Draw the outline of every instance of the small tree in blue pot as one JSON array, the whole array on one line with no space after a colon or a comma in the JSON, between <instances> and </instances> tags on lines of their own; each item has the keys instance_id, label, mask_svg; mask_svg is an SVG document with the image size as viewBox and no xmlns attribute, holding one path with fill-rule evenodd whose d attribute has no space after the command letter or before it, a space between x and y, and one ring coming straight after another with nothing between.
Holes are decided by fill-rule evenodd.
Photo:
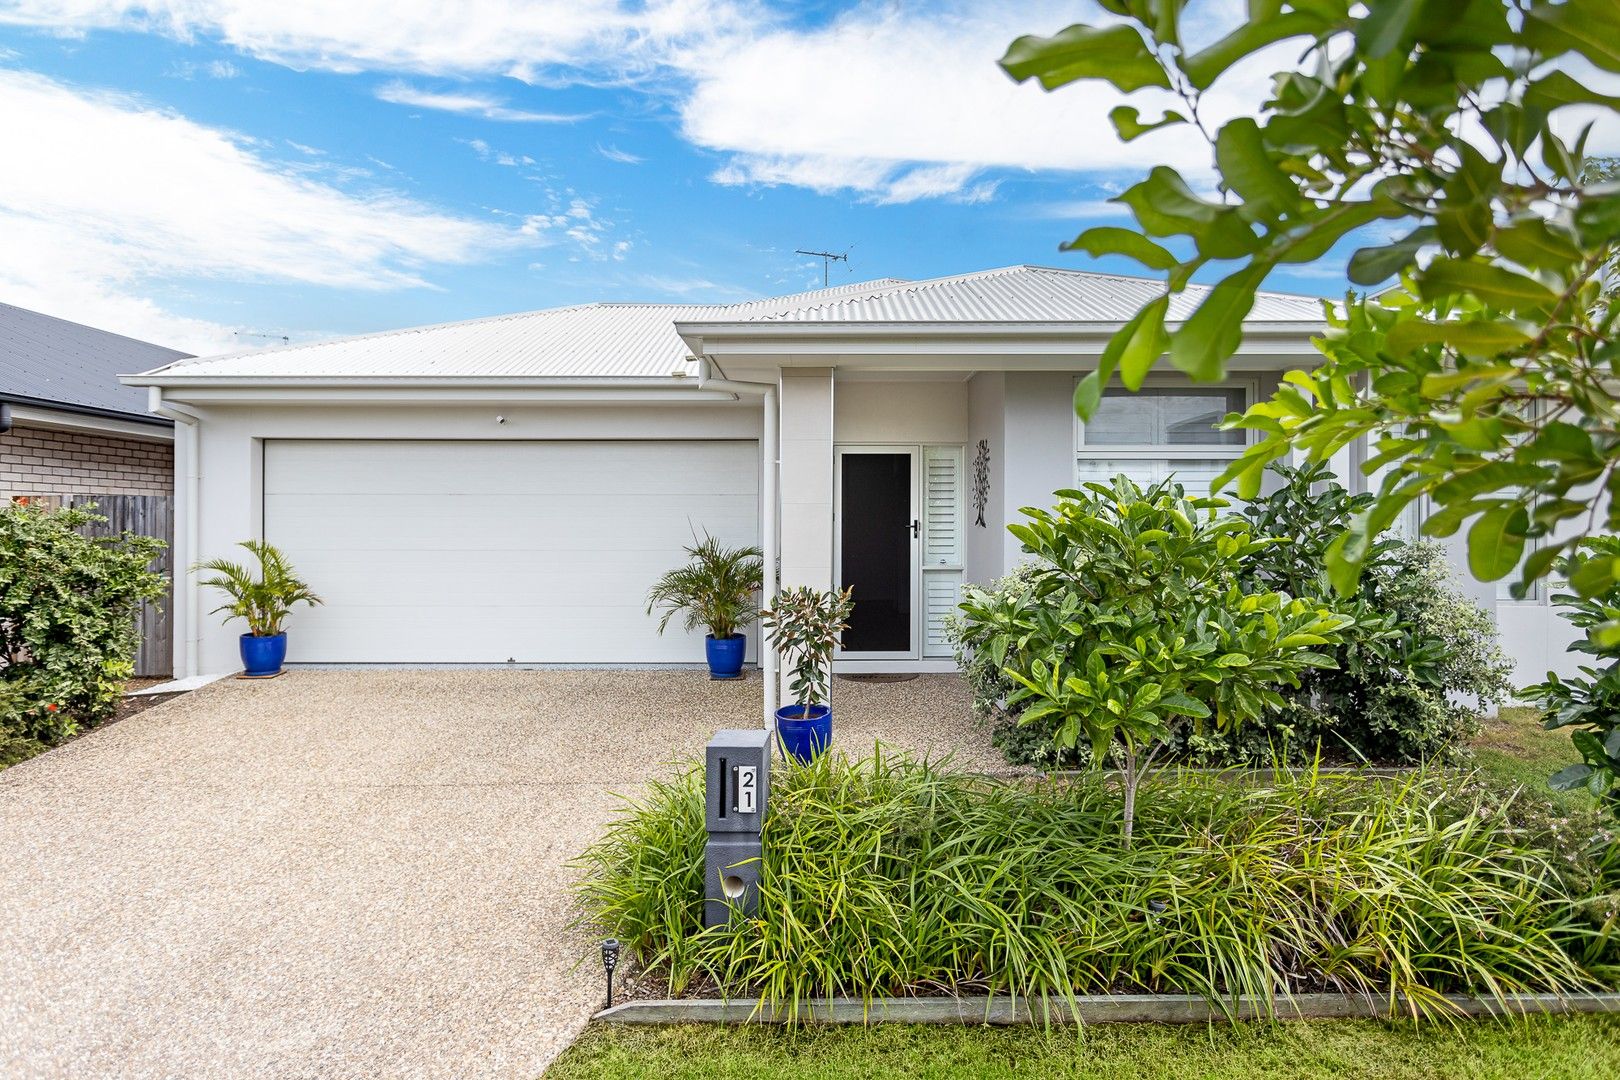
<instances>
[{"instance_id":1,"label":"small tree in blue pot","mask_svg":"<svg viewBox=\"0 0 1620 1080\"><path fill-rule=\"evenodd\" d=\"M853 608L852 590L826 591L803 586L781 591L774 608L759 613L773 646L780 652L795 703L776 710L777 735L785 753L806 764L830 744L832 720L830 698L831 659Z\"/></svg>"},{"instance_id":2,"label":"small tree in blue pot","mask_svg":"<svg viewBox=\"0 0 1620 1080\"><path fill-rule=\"evenodd\" d=\"M225 593L228 601L210 613L226 612L226 619L244 618L250 630L239 638L239 646L245 675L259 677L273 675L281 670L286 654L286 635L282 625L292 606L298 603L316 605L322 602L294 572L285 555L275 546L261 540L247 540L239 544L253 554L259 565L256 573L245 565L220 559L199 563L193 569L214 574L198 583L204 586L216 588Z\"/></svg>"},{"instance_id":3,"label":"small tree in blue pot","mask_svg":"<svg viewBox=\"0 0 1620 1080\"><path fill-rule=\"evenodd\" d=\"M707 627L706 656L712 678L725 679L740 678L746 650L746 637L742 630L758 613L756 597L762 586L763 565L758 547L727 548L708 535L685 550L689 563L666 572L648 592L647 614L662 606L664 612L657 629L663 633L676 613L684 613L684 627L689 633L701 625Z\"/></svg>"}]
</instances>

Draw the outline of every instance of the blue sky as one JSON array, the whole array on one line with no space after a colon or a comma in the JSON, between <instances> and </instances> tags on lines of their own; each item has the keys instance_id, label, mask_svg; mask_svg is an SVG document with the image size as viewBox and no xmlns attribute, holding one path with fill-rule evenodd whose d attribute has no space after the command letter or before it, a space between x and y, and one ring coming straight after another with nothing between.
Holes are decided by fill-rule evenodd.
<instances>
[{"instance_id":1,"label":"blue sky","mask_svg":"<svg viewBox=\"0 0 1620 1080\"><path fill-rule=\"evenodd\" d=\"M1050 94L1010 84L992 64L1017 32L1049 32L1095 14L1089 3L958 6L949 2L765 7L714 0L439 3L365 0L329 6L299 0L0 0L0 232L0 299L195 351L218 351L284 334L296 340L596 300L725 301L819 286L820 264L792 253L800 247L850 252L832 280L934 276L1023 262L1132 271L1056 250L1086 224L1125 222L1104 200L1161 160L1197 171L1208 156L1184 134L1120 145L1104 119L1116 99L1090 86ZM1276 279L1275 286L1324 296L1342 292L1341 257ZM1259 100L1260 83L1240 80L1211 109L1232 111Z\"/></svg>"}]
</instances>

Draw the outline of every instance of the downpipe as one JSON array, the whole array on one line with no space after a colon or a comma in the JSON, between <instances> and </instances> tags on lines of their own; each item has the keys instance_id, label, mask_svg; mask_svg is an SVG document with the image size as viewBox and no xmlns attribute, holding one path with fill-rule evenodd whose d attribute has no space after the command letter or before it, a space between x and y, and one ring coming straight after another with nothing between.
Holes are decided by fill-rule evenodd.
<instances>
[{"instance_id":1,"label":"downpipe","mask_svg":"<svg viewBox=\"0 0 1620 1080\"><path fill-rule=\"evenodd\" d=\"M761 445L762 468L761 489L761 545L763 569L762 593L765 607L773 606L779 593L778 548L779 511L777 490L780 459L779 418L776 384L714 377L711 363L707 357L698 357L697 389L728 392L737 395L759 396L762 400L763 422ZM763 727L773 731L779 695L779 658L775 649L768 644L762 629L759 644L763 675Z\"/></svg>"}]
</instances>

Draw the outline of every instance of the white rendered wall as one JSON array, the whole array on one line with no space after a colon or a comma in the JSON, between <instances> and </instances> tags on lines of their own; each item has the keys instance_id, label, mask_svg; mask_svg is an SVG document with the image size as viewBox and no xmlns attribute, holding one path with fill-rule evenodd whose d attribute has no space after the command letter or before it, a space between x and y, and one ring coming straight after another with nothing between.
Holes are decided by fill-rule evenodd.
<instances>
[{"instance_id":1,"label":"white rendered wall","mask_svg":"<svg viewBox=\"0 0 1620 1080\"><path fill-rule=\"evenodd\" d=\"M834 385L832 368L816 369L784 369L780 383L781 437L781 580L783 588L804 585L825 589L833 584L833 441Z\"/></svg>"},{"instance_id":2,"label":"white rendered wall","mask_svg":"<svg viewBox=\"0 0 1620 1080\"><path fill-rule=\"evenodd\" d=\"M1001 372L979 372L967 384L968 405L966 466L969 484L965 537L967 582L986 585L1004 573L1006 568L1006 517L1004 512L1006 407L1005 390L1006 375ZM989 464L983 528L977 525L972 493L973 468L981 439L988 445Z\"/></svg>"}]
</instances>

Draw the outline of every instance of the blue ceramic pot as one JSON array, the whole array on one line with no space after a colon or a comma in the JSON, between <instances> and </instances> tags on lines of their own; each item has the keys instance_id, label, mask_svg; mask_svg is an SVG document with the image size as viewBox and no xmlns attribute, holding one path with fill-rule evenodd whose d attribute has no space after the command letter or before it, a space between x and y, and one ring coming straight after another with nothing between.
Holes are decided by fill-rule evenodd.
<instances>
[{"instance_id":1,"label":"blue ceramic pot","mask_svg":"<svg viewBox=\"0 0 1620 1080\"><path fill-rule=\"evenodd\" d=\"M832 729L832 715L830 705L823 704L806 707L796 704L778 709L776 713L777 734L784 753L807 765L830 745Z\"/></svg>"},{"instance_id":2,"label":"blue ceramic pot","mask_svg":"<svg viewBox=\"0 0 1620 1080\"><path fill-rule=\"evenodd\" d=\"M746 637L742 634L734 634L727 638L717 638L712 635L705 636L706 655L711 677L718 679L740 679L746 650Z\"/></svg>"},{"instance_id":3,"label":"blue ceramic pot","mask_svg":"<svg viewBox=\"0 0 1620 1080\"><path fill-rule=\"evenodd\" d=\"M239 648L245 674L251 676L273 675L281 670L285 659L287 647L287 636L285 632L272 636L240 635Z\"/></svg>"}]
</instances>

